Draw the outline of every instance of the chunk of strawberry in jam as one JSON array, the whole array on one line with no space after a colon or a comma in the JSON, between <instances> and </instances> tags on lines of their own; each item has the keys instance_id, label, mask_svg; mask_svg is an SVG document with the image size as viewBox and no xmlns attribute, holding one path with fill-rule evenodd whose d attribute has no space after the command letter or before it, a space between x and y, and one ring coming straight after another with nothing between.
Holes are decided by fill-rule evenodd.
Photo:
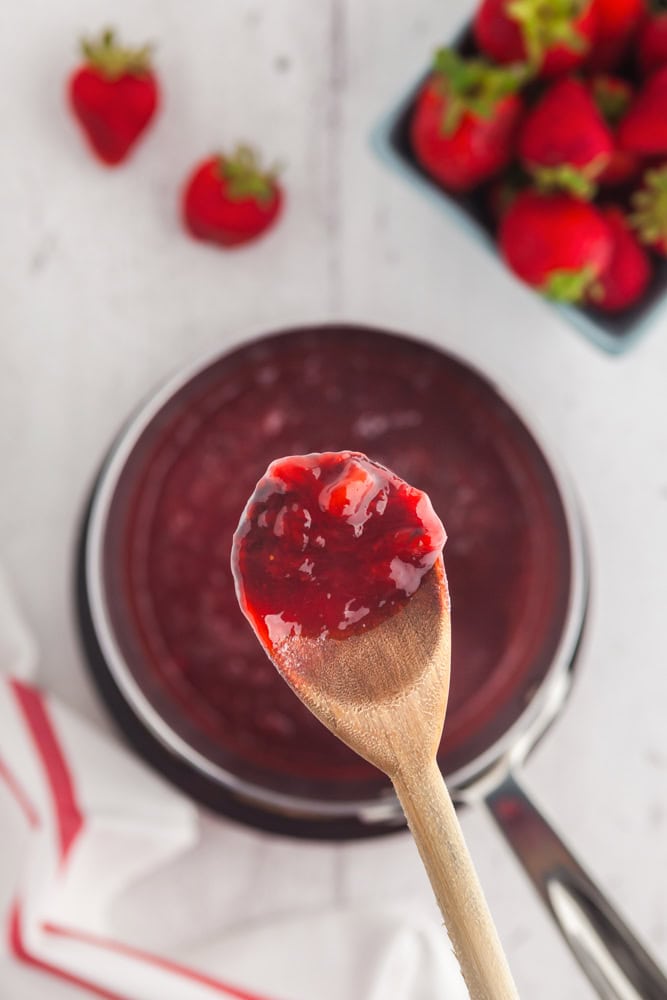
<instances>
[{"instance_id":1,"label":"chunk of strawberry in jam","mask_svg":"<svg viewBox=\"0 0 667 1000\"><path fill-rule=\"evenodd\" d=\"M408 485L391 471L354 451L288 457L273 462L251 496L233 539L232 564L239 603L264 645L270 648L290 636L341 638L374 627L403 607L438 558L447 536L426 494Z\"/></svg>"}]
</instances>

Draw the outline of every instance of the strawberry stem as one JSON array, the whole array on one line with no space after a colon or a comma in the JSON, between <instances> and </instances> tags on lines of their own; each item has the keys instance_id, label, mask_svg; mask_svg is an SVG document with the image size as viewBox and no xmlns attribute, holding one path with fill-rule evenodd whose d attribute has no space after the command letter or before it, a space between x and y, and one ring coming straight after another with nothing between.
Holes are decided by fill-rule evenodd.
<instances>
[{"instance_id":1,"label":"strawberry stem","mask_svg":"<svg viewBox=\"0 0 667 1000\"><path fill-rule=\"evenodd\" d=\"M251 147L241 144L235 150L231 157L220 155L218 159L220 173L227 183L227 192L232 200L240 200L248 198L254 199L264 204L270 203L275 196L275 182L280 168L276 165L268 170L262 170L259 158L255 150Z\"/></svg>"},{"instance_id":2,"label":"strawberry stem","mask_svg":"<svg viewBox=\"0 0 667 1000\"><path fill-rule=\"evenodd\" d=\"M619 82L603 75L594 78L592 82L593 95L596 105L606 122L612 126L617 125L628 109L631 101L632 92L630 87L625 81Z\"/></svg>"},{"instance_id":3,"label":"strawberry stem","mask_svg":"<svg viewBox=\"0 0 667 1000\"><path fill-rule=\"evenodd\" d=\"M634 193L631 200L634 211L629 217L631 223L636 230L642 242L650 245L667 240L667 165L663 167L646 171L643 180L643 187Z\"/></svg>"},{"instance_id":4,"label":"strawberry stem","mask_svg":"<svg viewBox=\"0 0 667 1000\"><path fill-rule=\"evenodd\" d=\"M527 66L520 64L498 67L478 58L466 58L451 49L444 48L437 51L434 62L434 71L446 100L446 104L442 125L443 132L447 135L453 134L458 127L464 114L468 112L486 119L491 118L499 101L520 89L530 76Z\"/></svg>"},{"instance_id":5,"label":"strawberry stem","mask_svg":"<svg viewBox=\"0 0 667 1000\"><path fill-rule=\"evenodd\" d=\"M148 73L151 67L152 46L148 45L135 49L124 47L117 43L114 30L106 27L97 40L84 39L81 43L81 49L86 62L100 71L103 75L112 80L120 77L126 74L141 75Z\"/></svg>"},{"instance_id":6,"label":"strawberry stem","mask_svg":"<svg viewBox=\"0 0 667 1000\"><path fill-rule=\"evenodd\" d=\"M597 273L589 266L575 270L563 269L553 271L541 287L540 291L549 298L558 302L574 304L582 302L586 297L591 288L595 286L597 279Z\"/></svg>"},{"instance_id":7,"label":"strawberry stem","mask_svg":"<svg viewBox=\"0 0 667 1000\"><path fill-rule=\"evenodd\" d=\"M592 178L601 172L595 160L589 165L590 174L584 169L575 167L566 163L555 166L546 166L532 167L531 172L539 190L545 193L556 191L566 191L583 200L592 200L597 192L597 186ZM605 155L604 159L606 164L609 158Z\"/></svg>"},{"instance_id":8,"label":"strawberry stem","mask_svg":"<svg viewBox=\"0 0 667 1000\"><path fill-rule=\"evenodd\" d=\"M576 28L574 23L585 7L588 0L510 0L506 9L509 17L517 23L521 31L529 62L534 69L539 69L543 63L546 52L557 44L564 45L576 53L582 53L586 51L588 43Z\"/></svg>"}]
</instances>

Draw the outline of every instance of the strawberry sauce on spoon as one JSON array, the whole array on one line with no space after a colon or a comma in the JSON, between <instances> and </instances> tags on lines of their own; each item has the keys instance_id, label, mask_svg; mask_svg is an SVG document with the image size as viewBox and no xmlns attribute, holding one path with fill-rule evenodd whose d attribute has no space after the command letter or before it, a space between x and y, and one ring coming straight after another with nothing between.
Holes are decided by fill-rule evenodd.
<instances>
[{"instance_id":1,"label":"strawberry sauce on spoon","mask_svg":"<svg viewBox=\"0 0 667 1000\"><path fill-rule=\"evenodd\" d=\"M272 463L249 500L233 541L232 562L239 604L264 646L270 651L275 644L291 636L340 639L370 629L397 612L417 590L424 575L434 566L447 537L427 495L412 487L383 466L356 452L344 451L283 458Z\"/></svg>"}]
</instances>

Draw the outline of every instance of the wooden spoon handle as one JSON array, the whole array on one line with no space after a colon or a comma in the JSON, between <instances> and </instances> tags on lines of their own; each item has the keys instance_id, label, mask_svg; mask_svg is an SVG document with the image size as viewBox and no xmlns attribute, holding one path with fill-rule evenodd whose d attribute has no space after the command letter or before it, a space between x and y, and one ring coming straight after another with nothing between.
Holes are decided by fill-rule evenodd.
<instances>
[{"instance_id":1,"label":"wooden spoon handle","mask_svg":"<svg viewBox=\"0 0 667 1000\"><path fill-rule=\"evenodd\" d=\"M393 782L428 875L464 978L472 1000L519 1000L519 996L469 853L450 797L437 764L434 760L424 772L397 775Z\"/></svg>"}]
</instances>

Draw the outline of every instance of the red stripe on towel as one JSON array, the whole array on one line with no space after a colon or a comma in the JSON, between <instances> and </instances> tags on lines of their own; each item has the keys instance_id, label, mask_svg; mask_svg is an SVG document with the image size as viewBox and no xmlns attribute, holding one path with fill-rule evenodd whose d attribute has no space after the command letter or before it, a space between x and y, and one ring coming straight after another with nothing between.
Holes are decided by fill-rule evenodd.
<instances>
[{"instance_id":1,"label":"red stripe on towel","mask_svg":"<svg viewBox=\"0 0 667 1000\"><path fill-rule=\"evenodd\" d=\"M116 941L77 930L61 927L52 923L46 923L41 926L43 931L50 934L75 940L108 950L151 965L159 969L176 974L196 983L213 989L234 1000L269 1000L254 993L250 993L175 962Z\"/></svg>"},{"instance_id":2,"label":"red stripe on towel","mask_svg":"<svg viewBox=\"0 0 667 1000\"><path fill-rule=\"evenodd\" d=\"M27 950L22 934L20 905L16 901L9 916L9 942L12 954L18 961L78 987L85 989L106 1000L132 1000L128 996L110 992L82 978L69 973L39 959Z\"/></svg>"},{"instance_id":3,"label":"red stripe on towel","mask_svg":"<svg viewBox=\"0 0 667 1000\"><path fill-rule=\"evenodd\" d=\"M54 806L59 838L61 860L65 861L69 852L84 824L84 819L78 807L73 778L43 697L37 690L14 679L10 683L45 770ZM232 1000L269 1000L243 990L187 967L118 942L83 932L60 927L54 924L44 924L41 930L52 935L64 937L140 961L210 989ZM27 951L22 935L20 905L16 903L10 916L9 939L12 952L18 960L90 991L106 1000L130 1000L125 996L110 992L90 982L44 962Z\"/></svg>"},{"instance_id":4,"label":"red stripe on towel","mask_svg":"<svg viewBox=\"0 0 667 1000\"><path fill-rule=\"evenodd\" d=\"M24 814L28 822L33 828L37 828L40 824L38 813L20 784L6 763L0 757L0 779L5 782Z\"/></svg>"},{"instance_id":5,"label":"red stripe on towel","mask_svg":"<svg viewBox=\"0 0 667 1000\"><path fill-rule=\"evenodd\" d=\"M48 782L53 802L58 834L61 861L65 861L83 825L83 818L77 803L73 779L64 754L60 745L43 697L37 690L13 678L10 683L42 763Z\"/></svg>"}]
</instances>

